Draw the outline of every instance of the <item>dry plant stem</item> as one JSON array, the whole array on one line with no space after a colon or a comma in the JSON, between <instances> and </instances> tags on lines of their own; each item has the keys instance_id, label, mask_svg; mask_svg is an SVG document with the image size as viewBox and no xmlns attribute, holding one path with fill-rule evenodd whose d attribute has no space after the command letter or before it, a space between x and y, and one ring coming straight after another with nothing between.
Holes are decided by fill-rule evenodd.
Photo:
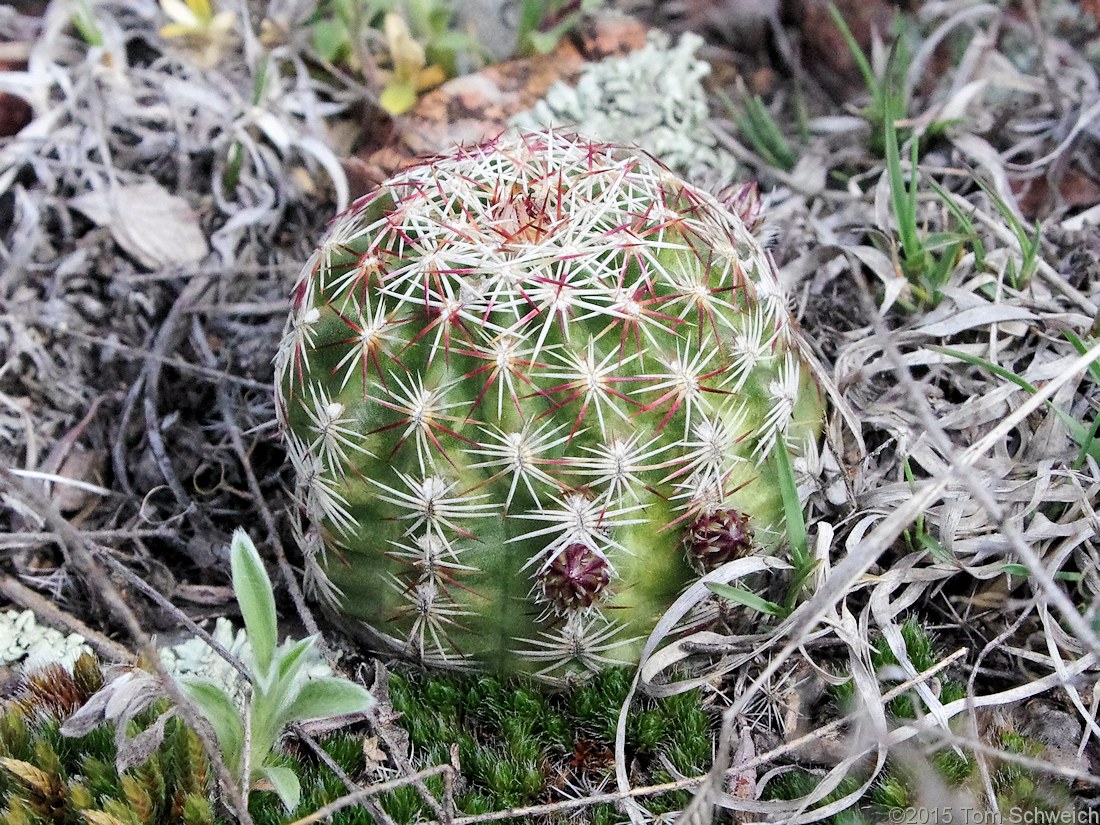
<instances>
[{"instance_id":1,"label":"dry plant stem","mask_svg":"<svg viewBox=\"0 0 1100 825\"><path fill-rule=\"evenodd\" d=\"M126 529L78 530L74 529L77 535L88 541L136 540L153 538L169 540L179 538L174 532L163 529ZM43 544L60 542L60 538L56 532L44 531L25 531L8 533L0 536L0 550L35 546Z\"/></svg>"},{"instance_id":2,"label":"dry plant stem","mask_svg":"<svg viewBox=\"0 0 1100 825\"><path fill-rule=\"evenodd\" d=\"M170 366L183 372L200 376L214 382L230 382L248 389L267 392L271 389L270 384L231 374L222 370L209 368L190 363L180 358L152 353L146 350L117 342L109 341L71 329L65 330L60 329L55 332L132 357L136 360L149 361L156 361L163 365Z\"/></svg>"},{"instance_id":3,"label":"dry plant stem","mask_svg":"<svg viewBox=\"0 0 1100 825\"><path fill-rule=\"evenodd\" d=\"M1039 49L1039 66L1047 87L1048 94L1047 99L1054 109L1058 117L1063 116L1065 111L1060 88L1052 74L1048 60L1049 47L1040 12L1035 0L1024 0L1023 5L1025 9L1029 24Z\"/></svg>"},{"instance_id":4,"label":"dry plant stem","mask_svg":"<svg viewBox=\"0 0 1100 825\"><path fill-rule=\"evenodd\" d=\"M245 471L250 492L256 505L260 509L270 543L274 549L278 565L299 617L308 633L318 637L318 644L323 650L327 647L321 638L319 628L313 615L306 602L293 570L288 561L273 516L264 499L241 438L241 433L223 392L219 390L219 402L234 448Z\"/></svg>"},{"instance_id":5,"label":"dry plant stem","mask_svg":"<svg viewBox=\"0 0 1100 825\"><path fill-rule=\"evenodd\" d=\"M40 594L28 588L9 575L5 575L0 578L0 594L12 602L32 611L36 615L54 628L81 635L97 654L106 659L117 662L133 663L135 657L130 651L61 609Z\"/></svg>"},{"instance_id":6,"label":"dry plant stem","mask_svg":"<svg viewBox=\"0 0 1100 825\"><path fill-rule=\"evenodd\" d=\"M241 435L241 429L236 420L226 385L221 383L217 390L218 407L245 476L254 505L260 510L270 545L274 548L278 565L299 617L308 633L315 636L323 655L327 654L327 647L324 642L315 619L306 602L293 570L287 560L286 555L273 514L267 504L252 466ZM192 316L192 339L206 360L213 360L213 354L209 348L197 316Z\"/></svg>"},{"instance_id":7,"label":"dry plant stem","mask_svg":"<svg viewBox=\"0 0 1100 825\"><path fill-rule=\"evenodd\" d=\"M109 554L101 551L95 554L98 561L103 562L167 614L180 623L209 646L224 660L234 668L247 684L251 685L251 675L238 658L234 656L216 639L143 579Z\"/></svg>"},{"instance_id":8,"label":"dry plant stem","mask_svg":"<svg viewBox=\"0 0 1100 825\"><path fill-rule=\"evenodd\" d=\"M350 793L357 793L363 790L362 786L352 780L347 774L318 743L315 738L308 733L298 724L294 724L289 728L313 752L316 757L338 777ZM374 819L383 825L397 825L394 821L376 801L372 799L363 800L363 805Z\"/></svg>"},{"instance_id":9,"label":"dry plant stem","mask_svg":"<svg viewBox=\"0 0 1100 825\"><path fill-rule=\"evenodd\" d=\"M147 400L151 400L159 380L161 361L173 347L177 340L175 328L183 307L197 301L212 283L211 277L200 275L189 282L180 293L144 354L144 363L141 371L128 391L119 417L118 436L113 446L112 457L116 476L126 492L133 496L133 490L130 485L124 453L124 440L129 429L129 423L139 396L145 391ZM161 464L162 475L165 471L176 481L172 491L185 511L190 503L170 468ZM157 428L155 405L146 405L146 432Z\"/></svg>"},{"instance_id":10,"label":"dry plant stem","mask_svg":"<svg viewBox=\"0 0 1100 825\"><path fill-rule=\"evenodd\" d=\"M368 715L368 720L372 733L376 734L383 742L387 751L397 768L407 776L415 773L413 767L407 758L401 744L391 735L390 726L379 720L377 708ZM417 779L415 785L422 799L433 808L437 816L442 820L446 821L448 817L447 811L434 797L422 779ZM379 678L384 678L384 669L376 660L375 665L375 685ZM444 773L445 781L445 789L450 787L450 781L445 778L449 775Z\"/></svg>"},{"instance_id":11,"label":"dry plant stem","mask_svg":"<svg viewBox=\"0 0 1100 825\"><path fill-rule=\"evenodd\" d=\"M161 424L155 402L147 384L147 394L143 401L143 408L146 424L145 431L148 444L161 474L175 498L181 513L195 512L195 507L172 465L171 460L161 434Z\"/></svg>"},{"instance_id":12,"label":"dry plant stem","mask_svg":"<svg viewBox=\"0 0 1100 825\"><path fill-rule=\"evenodd\" d=\"M121 284L138 285L190 279L202 275L222 278L249 275L276 275L293 273L300 268L300 263L278 263L245 265L234 262L233 266L217 266L214 262L210 265L203 265L199 267L175 268L148 273L119 274L114 276Z\"/></svg>"},{"instance_id":13,"label":"dry plant stem","mask_svg":"<svg viewBox=\"0 0 1100 825\"><path fill-rule=\"evenodd\" d=\"M157 408L157 401L162 364L161 360L148 360L143 368L144 382L144 394L143 405L148 443L160 470L182 511L187 512L194 510L194 505L178 477L175 471L161 436L161 424ZM187 284L171 307L155 338L151 353L161 355L176 348L180 339L180 334L177 329L185 307L194 303L212 285L212 279L207 276L201 276ZM197 517L206 521L201 511L195 510Z\"/></svg>"},{"instance_id":14,"label":"dry plant stem","mask_svg":"<svg viewBox=\"0 0 1100 825\"><path fill-rule=\"evenodd\" d=\"M31 54L31 44L27 42L7 42L5 43L0 43L0 61L6 62L17 63L25 62Z\"/></svg>"},{"instance_id":15,"label":"dry plant stem","mask_svg":"<svg viewBox=\"0 0 1100 825\"><path fill-rule=\"evenodd\" d=\"M357 804L378 794L406 786L415 782L422 782L426 779L441 774L454 773L454 767L448 764L442 764L420 771L410 776L404 777L373 785L334 801L307 816L294 821L289 825L310 825L324 821L329 817L343 809ZM459 823L460 819L454 819L454 823Z\"/></svg>"},{"instance_id":16,"label":"dry plant stem","mask_svg":"<svg viewBox=\"0 0 1100 825\"><path fill-rule=\"evenodd\" d=\"M984 17L999 17L1003 12L993 3L983 3L978 5L959 10L941 24L922 42L918 51L911 61L907 72L902 100L911 100L915 98L916 88L923 78L927 77L928 65L940 44L958 26L976 21ZM964 83L970 80L972 74L959 72L952 82L952 97ZM986 46L986 52L992 48L992 43Z\"/></svg>"},{"instance_id":17,"label":"dry plant stem","mask_svg":"<svg viewBox=\"0 0 1100 825\"><path fill-rule=\"evenodd\" d=\"M944 706L944 712L949 718L963 711L972 711L980 708L1016 704L1066 684L1068 676L1077 676L1090 669L1096 669L1099 660L1094 654L1089 653L1067 666L1065 676L1061 673L1053 673L1024 685L994 694L959 699ZM888 745L893 746L905 741L920 733L931 732L947 740L954 735L929 722L930 716L893 729L887 738ZM1038 762L1039 769L1069 777L1100 788L1100 776ZM1009 759L1008 754L1003 754L995 749L990 750Z\"/></svg>"},{"instance_id":18,"label":"dry plant stem","mask_svg":"<svg viewBox=\"0 0 1100 825\"><path fill-rule=\"evenodd\" d=\"M1041 558L1030 547L1012 523L967 466L957 465L953 467L976 501L991 518L1036 579L1048 598L1052 601L1078 635L1078 639L1096 655L1100 655L1100 645L1091 629L1043 566ZM928 407L926 398L919 393L916 383L909 374L900 352L875 313L871 312L878 337L882 340L883 348L923 425L927 436L944 456L951 455L951 443ZM979 752L978 764L985 791L991 802L996 800L989 769L984 758L988 750L997 753L996 749L975 749ZM852 267L860 286L860 296L866 311L870 302L870 291L858 268ZM968 687L968 698L973 696L973 672ZM1023 613L1012 627L1018 626L1028 613ZM971 728L977 723L971 713ZM983 651L983 656L990 647L991 642ZM947 739L948 733L942 730L942 735Z\"/></svg>"},{"instance_id":19,"label":"dry plant stem","mask_svg":"<svg viewBox=\"0 0 1100 825\"><path fill-rule=\"evenodd\" d=\"M95 593L114 617L122 623L146 660L155 667L163 688L178 709L181 719L199 735L205 752L216 772L223 792L228 799L228 803L243 825L253 825L247 806L235 781L224 761L216 741L210 736L208 726L189 698L184 694L161 662L159 652L133 612L126 604L117 588L103 570L80 536L50 501L46 500L7 469L0 467L0 479L13 494L34 510L61 539L69 562L81 577L89 593Z\"/></svg>"},{"instance_id":20,"label":"dry plant stem","mask_svg":"<svg viewBox=\"0 0 1100 825\"><path fill-rule=\"evenodd\" d=\"M104 395L97 395L90 403L87 411L80 421L55 443L40 466L33 468L29 467L26 469L36 469L42 472L53 474L58 472L75 444L91 421L105 397Z\"/></svg>"},{"instance_id":21,"label":"dry plant stem","mask_svg":"<svg viewBox=\"0 0 1100 825\"><path fill-rule=\"evenodd\" d=\"M187 312L196 314L209 315L219 315L239 317L259 317L282 316L288 313L291 308L291 302L287 300L276 300L278 301L225 303L211 304L197 304L189 308ZM271 389L266 384L264 388Z\"/></svg>"}]
</instances>

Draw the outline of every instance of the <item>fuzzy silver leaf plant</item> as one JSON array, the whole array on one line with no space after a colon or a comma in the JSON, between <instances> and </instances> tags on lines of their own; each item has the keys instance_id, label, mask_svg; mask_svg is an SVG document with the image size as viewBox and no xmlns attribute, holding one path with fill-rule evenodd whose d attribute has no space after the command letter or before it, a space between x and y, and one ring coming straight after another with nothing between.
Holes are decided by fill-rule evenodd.
<instances>
[{"instance_id":1,"label":"fuzzy silver leaf plant","mask_svg":"<svg viewBox=\"0 0 1100 825\"><path fill-rule=\"evenodd\" d=\"M806 362L771 260L740 218L712 195L693 187L642 153L559 133L512 135L422 162L397 174L337 219L297 281L287 330L276 358L278 414L300 486L301 510L319 530L320 540L305 549L317 586L378 643L428 664L527 673L551 681L575 678L617 663L637 663L643 641L664 609L699 575L743 554L773 552L784 537L776 452L798 455L820 432L824 400Z\"/></svg>"}]
</instances>

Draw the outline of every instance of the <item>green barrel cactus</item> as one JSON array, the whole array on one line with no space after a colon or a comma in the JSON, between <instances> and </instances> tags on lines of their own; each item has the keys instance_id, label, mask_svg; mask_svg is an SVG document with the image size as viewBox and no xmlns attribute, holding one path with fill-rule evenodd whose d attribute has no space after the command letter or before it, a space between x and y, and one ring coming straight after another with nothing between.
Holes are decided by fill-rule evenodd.
<instances>
[{"instance_id":1,"label":"green barrel cactus","mask_svg":"<svg viewBox=\"0 0 1100 825\"><path fill-rule=\"evenodd\" d=\"M321 534L307 554L324 590L380 644L429 664L527 673L555 681L637 661L644 638L683 588L702 573L748 552L770 552L784 536L776 451L798 454L820 433L824 399L806 363L770 258L737 215L717 198L682 181L646 154L549 131L508 137L427 160L399 173L336 219L294 288L292 314L276 359L278 415L299 481L302 509Z\"/></svg>"}]
</instances>

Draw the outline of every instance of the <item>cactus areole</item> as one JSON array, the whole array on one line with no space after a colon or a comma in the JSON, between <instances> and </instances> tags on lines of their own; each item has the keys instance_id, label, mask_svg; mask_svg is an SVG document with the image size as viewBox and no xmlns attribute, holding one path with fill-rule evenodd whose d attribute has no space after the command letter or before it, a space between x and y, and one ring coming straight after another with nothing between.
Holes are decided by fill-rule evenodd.
<instances>
[{"instance_id":1,"label":"cactus areole","mask_svg":"<svg viewBox=\"0 0 1100 825\"><path fill-rule=\"evenodd\" d=\"M640 152L555 133L532 133L456 150L400 172L336 219L297 281L288 328L276 359L279 416L299 482L302 507L324 540L309 560L319 589L391 649L430 664L528 673L549 680L569 679L617 663L635 663L658 617L700 572L749 552L771 552L784 538L776 450L799 454L820 432L823 398L799 352L797 334L768 256L737 215Z\"/></svg>"}]
</instances>

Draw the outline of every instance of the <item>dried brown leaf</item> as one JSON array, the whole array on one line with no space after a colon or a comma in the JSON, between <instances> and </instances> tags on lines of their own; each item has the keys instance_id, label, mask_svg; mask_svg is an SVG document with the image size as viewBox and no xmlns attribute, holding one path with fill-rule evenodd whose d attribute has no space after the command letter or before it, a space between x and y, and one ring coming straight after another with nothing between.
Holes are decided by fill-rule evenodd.
<instances>
[{"instance_id":1,"label":"dried brown leaf","mask_svg":"<svg viewBox=\"0 0 1100 825\"><path fill-rule=\"evenodd\" d=\"M207 239L199 225L198 218L185 199L170 193L154 181L146 181L139 184L99 189L70 198L69 205L84 214L99 226L109 227L114 239L124 251L145 267L152 269L198 263L209 250Z\"/></svg>"}]
</instances>

